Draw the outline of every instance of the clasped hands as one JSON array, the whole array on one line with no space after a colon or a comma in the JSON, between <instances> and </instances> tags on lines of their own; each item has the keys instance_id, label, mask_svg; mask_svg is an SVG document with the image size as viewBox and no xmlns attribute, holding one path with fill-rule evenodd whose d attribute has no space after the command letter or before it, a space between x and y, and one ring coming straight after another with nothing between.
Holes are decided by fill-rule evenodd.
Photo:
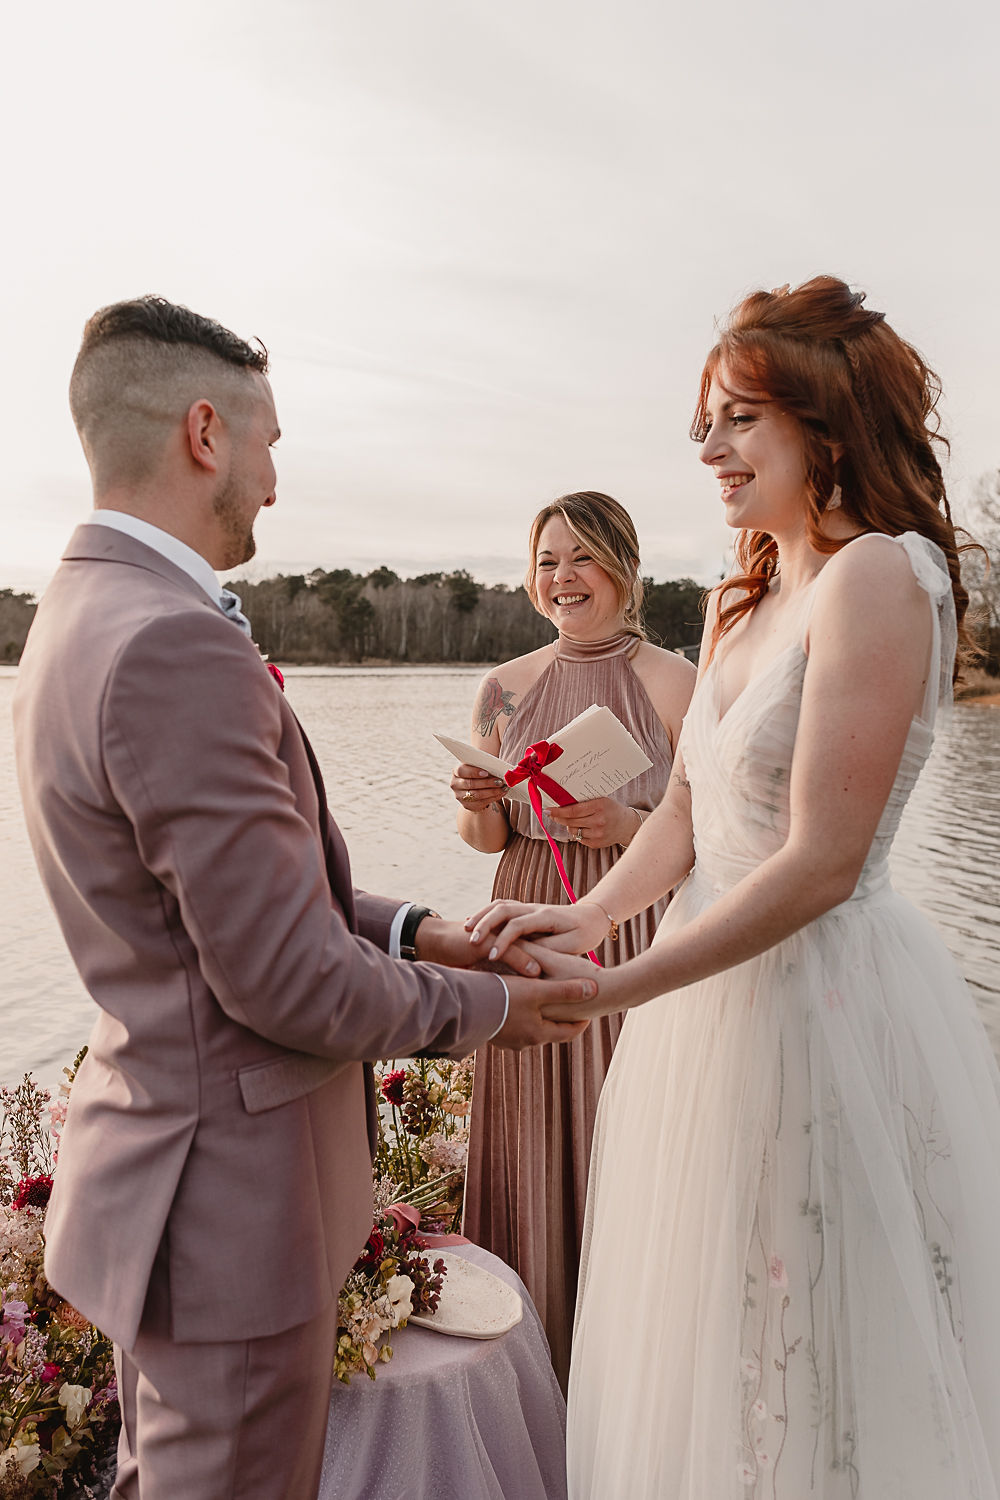
<instances>
[{"instance_id":1,"label":"clasped hands","mask_svg":"<svg viewBox=\"0 0 1000 1500\"><path fill-rule=\"evenodd\" d=\"M511 999L507 1019L493 1043L510 1049L550 1042L565 1042L582 1033L593 1017L619 1009L617 1002L604 1003L609 974L575 955L576 938L563 931L559 939L572 945L562 952L502 928L507 919L525 913L567 913L578 908L530 907L514 902L499 902L464 923L428 916L421 922L416 935L418 959L461 968L490 968L502 973ZM546 930L544 917L540 928L530 917L520 923L527 933ZM599 942L607 928L607 919L599 913L604 929L593 941Z\"/></svg>"},{"instance_id":2,"label":"clasped hands","mask_svg":"<svg viewBox=\"0 0 1000 1500\"><path fill-rule=\"evenodd\" d=\"M509 964L513 953L518 964L537 964L537 970L547 981L569 981L576 978L595 987L576 1009L574 1014L592 1019L626 1008L630 1002L625 993L627 984L620 969L611 970L595 967L588 959L577 956L599 947L609 931L610 918L599 905L582 899L573 905L540 905L504 900L494 902L466 920L464 928L469 946L492 964ZM542 1004L542 1016L555 1014L549 1003Z\"/></svg>"}]
</instances>

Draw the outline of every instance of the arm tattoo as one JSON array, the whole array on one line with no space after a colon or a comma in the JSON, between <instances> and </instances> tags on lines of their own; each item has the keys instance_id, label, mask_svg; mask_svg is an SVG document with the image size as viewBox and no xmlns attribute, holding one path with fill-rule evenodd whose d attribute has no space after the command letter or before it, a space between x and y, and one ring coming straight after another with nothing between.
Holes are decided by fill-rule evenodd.
<instances>
[{"instance_id":1,"label":"arm tattoo","mask_svg":"<svg viewBox=\"0 0 1000 1500\"><path fill-rule=\"evenodd\" d=\"M483 738L487 738L492 732L501 714L510 717L515 711L511 700L515 694L511 691L504 691L497 678L491 677L483 684L474 712L474 726L478 734Z\"/></svg>"},{"instance_id":2,"label":"arm tattoo","mask_svg":"<svg viewBox=\"0 0 1000 1500\"><path fill-rule=\"evenodd\" d=\"M676 784L690 792L690 781L678 773L672 776L672 781Z\"/></svg>"}]
</instances>

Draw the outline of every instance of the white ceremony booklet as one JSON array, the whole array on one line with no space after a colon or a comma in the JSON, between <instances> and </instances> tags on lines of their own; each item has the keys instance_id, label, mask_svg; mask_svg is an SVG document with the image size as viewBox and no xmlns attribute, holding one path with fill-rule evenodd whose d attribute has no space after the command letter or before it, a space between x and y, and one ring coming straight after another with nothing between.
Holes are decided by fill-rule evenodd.
<instances>
[{"instance_id":1,"label":"white ceremony booklet","mask_svg":"<svg viewBox=\"0 0 1000 1500\"><path fill-rule=\"evenodd\" d=\"M578 802L608 795L653 764L609 707L594 704L547 739L561 747L563 754L548 763L543 770ZM513 765L476 747L440 734L434 736L459 762L472 764L502 779ZM529 802L527 781L522 781L502 795ZM541 795L543 807L556 807L555 800L542 790Z\"/></svg>"}]
</instances>

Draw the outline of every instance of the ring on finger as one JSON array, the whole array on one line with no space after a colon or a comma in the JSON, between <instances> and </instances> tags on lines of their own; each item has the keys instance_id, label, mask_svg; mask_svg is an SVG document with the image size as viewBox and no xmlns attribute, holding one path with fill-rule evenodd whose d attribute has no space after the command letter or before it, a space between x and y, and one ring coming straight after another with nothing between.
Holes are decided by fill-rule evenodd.
<instances>
[{"instance_id":1,"label":"ring on finger","mask_svg":"<svg viewBox=\"0 0 1000 1500\"><path fill-rule=\"evenodd\" d=\"M463 800L467 801L472 800L475 794L473 790L467 790L462 794Z\"/></svg>"},{"instance_id":2,"label":"ring on finger","mask_svg":"<svg viewBox=\"0 0 1000 1500\"><path fill-rule=\"evenodd\" d=\"M575 831L574 835L574 839L578 842L582 842L583 838L583 831L582 827L578 827Z\"/></svg>"}]
</instances>

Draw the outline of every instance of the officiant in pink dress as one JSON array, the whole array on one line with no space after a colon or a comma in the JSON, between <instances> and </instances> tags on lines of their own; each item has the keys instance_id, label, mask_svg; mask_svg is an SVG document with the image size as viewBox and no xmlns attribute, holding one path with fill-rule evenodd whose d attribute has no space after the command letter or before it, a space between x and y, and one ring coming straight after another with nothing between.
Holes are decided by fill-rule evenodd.
<instances>
[{"instance_id":1,"label":"officiant in pink dress","mask_svg":"<svg viewBox=\"0 0 1000 1500\"><path fill-rule=\"evenodd\" d=\"M508 762L518 762L530 744L548 737L593 703L611 708L653 763L614 794L547 812L547 828L558 843L571 885L579 898L607 873L666 790L681 722L693 689L695 671L683 658L647 642L641 623L642 585L636 529L624 508L608 495L584 491L564 496L540 510L531 527L526 589L534 605L559 631L556 641L491 670L482 681L473 712L471 742ZM557 1376L566 1385L588 1170L597 1101L620 1029L621 1017L608 1015L568 1045L537 1046L511 1058L489 1045L477 1054L464 1223L465 1234L507 1261L526 1284L545 1327ZM502 852L493 888L494 896L537 902L566 901L552 853L529 803L501 797L503 784L469 764L458 765L450 783L459 803L458 830L465 842L486 853ZM605 966L622 962L647 948L666 903L662 900L619 926L617 940L606 939L597 955Z\"/></svg>"}]
</instances>

